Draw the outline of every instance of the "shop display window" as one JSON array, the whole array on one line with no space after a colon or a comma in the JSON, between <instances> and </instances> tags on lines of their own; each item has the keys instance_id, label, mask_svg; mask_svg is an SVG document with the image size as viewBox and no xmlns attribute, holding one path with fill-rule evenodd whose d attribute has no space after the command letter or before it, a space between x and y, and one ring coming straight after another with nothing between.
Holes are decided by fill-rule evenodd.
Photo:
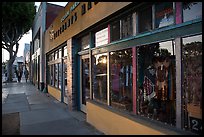
<instances>
[{"instance_id":1,"label":"shop display window","mask_svg":"<svg viewBox=\"0 0 204 137\"><path fill-rule=\"evenodd\" d=\"M185 128L197 133L202 133L202 35L198 35L196 36L182 38L183 43L182 44L182 54L183 62L182 60L183 72L183 93L185 97L184 104L183 104L185 108L184 109L185 124Z\"/></svg>"},{"instance_id":2,"label":"shop display window","mask_svg":"<svg viewBox=\"0 0 204 137\"><path fill-rule=\"evenodd\" d=\"M125 110L132 111L132 96L133 98L132 91L132 49L126 49L124 50L110 52L110 90L111 106L115 108Z\"/></svg>"},{"instance_id":3,"label":"shop display window","mask_svg":"<svg viewBox=\"0 0 204 137\"><path fill-rule=\"evenodd\" d=\"M150 5L146 6L142 8L138 11L138 27L139 31L138 29L139 33L140 33L152 30L152 7L153 6Z\"/></svg>"},{"instance_id":4,"label":"shop display window","mask_svg":"<svg viewBox=\"0 0 204 137\"><path fill-rule=\"evenodd\" d=\"M50 65L50 83L53 87L54 85L54 65Z\"/></svg>"},{"instance_id":5,"label":"shop display window","mask_svg":"<svg viewBox=\"0 0 204 137\"><path fill-rule=\"evenodd\" d=\"M59 85L58 84L59 81L58 78L59 67L58 64L54 64L55 78L54 76L55 82L54 80L55 84L55 86L57 89Z\"/></svg>"},{"instance_id":6,"label":"shop display window","mask_svg":"<svg viewBox=\"0 0 204 137\"><path fill-rule=\"evenodd\" d=\"M107 101L107 53L105 53L103 54L94 55L93 58L93 69L92 67L93 75L93 99L98 101L106 103Z\"/></svg>"},{"instance_id":7,"label":"shop display window","mask_svg":"<svg viewBox=\"0 0 204 137\"><path fill-rule=\"evenodd\" d=\"M202 2L183 2L183 6L182 4L183 10L183 22L184 22L200 18L202 18Z\"/></svg>"},{"instance_id":8,"label":"shop display window","mask_svg":"<svg viewBox=\"0 0 204 137\"><path fill-rule=\"evenodd\" d=\"M156 43L138 47L138 59L137 66L138 66L137 70L138 70L137 74L138 78L137 86L138 90L137 91L138 109L137 111L139 115L167 123L171 125L175 125L176 121L175 122L176 114L176 87L175 82L176 84L175 77L175 64L174 45L172 41L165 41L167 42Z\"/></svg>"}]
</instances>

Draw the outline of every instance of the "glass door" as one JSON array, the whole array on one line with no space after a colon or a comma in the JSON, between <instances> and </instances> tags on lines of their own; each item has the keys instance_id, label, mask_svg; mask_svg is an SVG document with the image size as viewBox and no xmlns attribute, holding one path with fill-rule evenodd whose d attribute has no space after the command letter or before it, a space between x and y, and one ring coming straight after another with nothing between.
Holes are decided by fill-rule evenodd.
<instances>
[{"instance_id":1,"label":"glass door","mask_svg":"<svg viewBox=\"0 0 204 137\"><path fill-rule=\"evenodd\" d=\"M83 56L81 58L80 71L81 69L80 73L81 72L80 76L81 74L80 79L81 77L80 84L81 89L80 92L80 107L81 111L82 111L86 113L86 101L89 97L90 99L90 83L89 68L89 59L87 55Z\"/></svg>"}]
</instances>

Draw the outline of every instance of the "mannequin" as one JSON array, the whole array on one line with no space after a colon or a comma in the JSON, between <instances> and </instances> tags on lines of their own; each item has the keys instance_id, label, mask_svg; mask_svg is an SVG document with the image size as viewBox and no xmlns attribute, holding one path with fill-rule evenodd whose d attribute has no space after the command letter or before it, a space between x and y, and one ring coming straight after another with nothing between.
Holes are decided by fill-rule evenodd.
<instances>
[{"instance_id":1,"label":"mannequin","mask_svg":"<svg viewBox=\"0 0 204 137\"><path fill-rule=\"evenodd\" d=\"M164 101L165 100L167 100L167 90L168 82L167 77L168 79L168 70L170 63L168 58L159 58L155 61L154 65L156 70L156 95L157 99L160 99Z\"/></svg>"}]
</instances>

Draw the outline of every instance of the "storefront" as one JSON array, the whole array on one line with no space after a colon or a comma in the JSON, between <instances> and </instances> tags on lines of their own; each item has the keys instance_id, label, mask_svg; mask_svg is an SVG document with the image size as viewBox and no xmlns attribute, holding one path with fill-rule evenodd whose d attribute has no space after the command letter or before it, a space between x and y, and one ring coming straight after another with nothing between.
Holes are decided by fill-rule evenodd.
<instances>
[{"instance_id":1,"label":"storefront","mask_svg":"<svg viewBox=\"0 0 204 137\"><path fill-rule=\"evenodd\" d=\"M65 11L69 9L69 12L59 14L59 16L53 23L53 27L47 30L54 30L54 35L53 39L46 39L48 43L47 52L47 57L50 58L47 62L49 68L47 79L50 80L48 92L59 100L63 101L66 93L68 102L67 103L69 107L85 112L87 117L87 122L91 124L106 134L201 134L202 130L202 2L175 2L153 3L123 3L121 4L101 2L96 3L92 2L74 2L65 6ZM57 88L52 80L52 75L58 78L58 86L62 77L61 86L67 85L67 92L62 88L64 90L54 90ZM66 57L67 67L65 72L63 66L65 65L63 57ZM61 58L56 52L58 49L63 51ZM67 56L62 47L67 47ZM51 56L56 56L53 61ZM109 10L103 11L104 7ZM59 21L61 17L61 25ZM67 78L65 82L64 76Z\"/></svg>"}]
</instances>

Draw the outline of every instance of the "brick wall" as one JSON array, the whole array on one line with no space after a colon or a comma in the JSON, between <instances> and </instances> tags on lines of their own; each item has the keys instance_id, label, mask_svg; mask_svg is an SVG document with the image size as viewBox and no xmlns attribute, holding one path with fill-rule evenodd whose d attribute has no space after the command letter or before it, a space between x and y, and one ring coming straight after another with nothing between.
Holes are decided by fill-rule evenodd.
<instances>
[{"instance_id":1,"label":"brick wall","mask_svg":"<svg viewBox=\"0 0 204 137\"><path fill-rule=\"evenodd\" d=\"M73 50L74 51L72 39L69 39L67 42L67 81L68 97L68 108L71 110L76 110L77 107L76 102L76 93L75 86L73 80L74 82L74 54Z\"/></svg>"}]
</instances>

